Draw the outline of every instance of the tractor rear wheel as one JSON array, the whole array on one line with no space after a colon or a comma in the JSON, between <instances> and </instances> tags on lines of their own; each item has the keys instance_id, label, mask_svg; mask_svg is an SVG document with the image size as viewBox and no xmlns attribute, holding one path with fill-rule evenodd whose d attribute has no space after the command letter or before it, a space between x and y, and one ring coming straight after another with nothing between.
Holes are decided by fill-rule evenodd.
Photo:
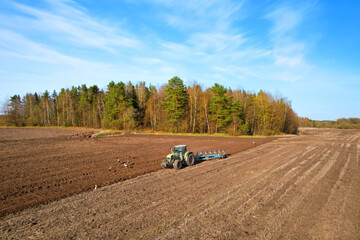
<instances>
[{"instance_id":1,"label":"tractor rear wheel","mask_svg":"<svg viewBox=\"0 0 360 240\"><path fill-rule=\"evenodd\" d=\"M182 168L182 164L181 160L175 160L173 164L174 169L177 170L181 169Z\"/></svg>"},{"instance_id":2,"label":"tractor rear wheel","mask_svg":"<svg viewBox=\"0 0 360 240\"><path fill-rule=\"evenodd\" d=\"M192 153L188 154L188 155L186 159L186 162L188 166L190 166L194 165L195 161L195 159Z\"/></svg>"}]
</instances>

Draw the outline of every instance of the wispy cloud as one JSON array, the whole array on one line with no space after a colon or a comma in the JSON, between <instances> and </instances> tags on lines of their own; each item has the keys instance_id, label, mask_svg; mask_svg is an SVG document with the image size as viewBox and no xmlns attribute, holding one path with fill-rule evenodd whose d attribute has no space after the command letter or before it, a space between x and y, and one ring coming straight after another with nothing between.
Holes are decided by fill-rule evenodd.
<instances>
[{"instance_id":1,"label":"wispy cloud","mask_svg":"<svg viewBox=\"0 0 360 240\"><path fill-rule=\"evenodd\" d=\"M25 24L28 32L31 29L44 34L45 37L51 37L56 41L56 37L60 36L61 40L65 40L80 47L92 47L114 52L117 47L125 47L138 48L141 44L140 40L125 31L100 22L87 15L84 9L71 0L65 1L46 0L49 7L45 10L43 10L17 3L13 3L14 8L24 14L22 17L17 16L17 21Z\"/></svg>"},{"instance_id":2,"label":"wispy cloud","mask_svg":"<svg viewBox=\"0 0 360 240\"><path fill-rule=\"evenodd\" d=\"M129 48L133 48L132 54L117 62L120 66L122 62L126 65L134 64L133 68L155 67L152 71L157 72L188 75L199 79L204 76L203 71L217 71L214 65L220 68L240 64L244 61L266 57L270 52L266 49L242 45L249 39L234 26L234 21L241 19L242 2L210 0L206 1L165 1L161 0L149 1L153 4L160 6L159 14L170 26L180 31L187 30L182 34L185 41L179 42L159 39L145 42L141 42L140 37L121 28L112 26L90 16L86 10L74 1L62 1L46 0L47 5L41 8L29 6L13 2L12 6L22 15L10 16L1 16L6 20L3 26L11 29L3 34L9 39L3 39L3 45L11 46L12 55L31 61L39 61L51 63L58 62L70 65L91 66L92 63L79 57L72 56L68 53L61 53L58 43L66 43L70 46L74 45L80 48L92 48L106 51L110 53L129 51ZM12 30L27 34L42 34L41 43L31 40L22 34L18 34ZM134 70L139 73L143 71L151 73L150 69ZM169 16L180 19L178 23L172 21ZM236 71L227 73L237 75ZM55 41L55 49L46 45L54 46ZM96 63L101 65L101 61Z\"/></svg>"},{"instance_id":3,"label":"wispy cloud","mask_svg":"<svg viewBox=\"0 0 360 240\"><path fill-rule=\"evenodd\" d=\"M114 80L114 76L119 76L122 70L131 69L131 67L125 63L118 64L118 65L100 62L95 62L77 57L67 55L50 48L50 47L33 41L17 33L6 30L0 30L0 65L5 68L9 68L4 73L0 75L0 82L13 86L25 81L32 84L41 83L47 85L51 82L58 87L58 85L65 84L60 87L70 87L70 86L84 83L84 78L88 82L92 84L106 80ZM18 65L11 65L12 61ZM24 86L29 87L29 84L24 84ZM8 85L5 90L10 90Z\"/></svg>"},{"instance_id":4,"label":"wispy cloud","mask_svg":"<svg viewBox=\"0 0 360 240\"><path fill-rule=\"evenodd\" d=\"M77 58L68 56L60 53L49 48L45 46L28 39L20 34L7 30L0 30L0 47L2 48L1 52L4 54L6 53L10 56L18 58L26 59L32 61L36 61L45 63L50 64L61 64L73 66L76 65L81 65L86 62Z\"/></svg>"},{"instance_id":5,"label":"wispy cloud","mask_svg":"<svg viewBox=\"0 0 360 240\"><path fill-rule=\"evenodd\" d=\"M274 25L271 31L275 34L283 35L284 33L288 33L293 30L296 26L300 24L303 16L302 16L304 11L300 10L295 10L288 7L279 7L267 15L266 17L272 20L273 20Z\"/></svg>"},{"instance_id":6,"label":"wispy cloud","mask_svg":"<svg viewBox=\"0 0 360 240\"><path fill-rule=\"evenodd\" d=\"M221 0L223 1L215 0L200 0L196 1L186 0L182 1L162 0L144 0L156 4L165 8L160 14L166 21L167 24L176 28L187 31L192 30L199 31L220 30L228 29L232 23L234 19L238 19L242 17L238 13L242 6L244 1L237 1Z\"/></svg>"},{"instance_id":7,"label":"wispy cloud","mask_svg":"<svg viewBox=\"0 0 360 240\"><path fill-rule=\"evenodd\" d=\"M210 83L223 80L227 77L231 76L232 81L241 74L254 72L254 76L258 70L256 66L256 61L269 58L272 50L257 46L256 42L252 43L252 37L241 31L238 27L239 22L244 18L244 1L218 1L220 0L184 1L148 0L143 0L160 6L158 14L168 25L180 33L182 41L178 41L175 37L173 41L160 41L159 52L163 58L175 66L180 65L179 72L185 68L192 78L210 80Z\"/></svg>"},{"instance_id":8,"label":"wispy cloud","mask_svg":"<svg viewBox=\"0 0 360 240\"><path fill-rule=\"evenodd\" d=\"M294 7L290 7L280 6L265 17L272 22L273 26L270 30L269 36L272 39L273 47L272 51L274 60L274 66L278 68L278 72L276 75L279 79L289 81L295 81L303 78L312 68L306 61L307 47L305 40L301 41L297 39L299 27L302 25L302 21L306 14L306 6L295 10Z\"/></svg>"},{"instance_id":9,"label":"wispy cloud","mask_svg":"<svg viewBox=\"0 0 360 240\"><path fill-rule=\"evenodd\" d=\"M47 5L42 7L31 7L23 4L13 3L13 8L20 13L15 16L1 16L8 19L3 25L0 42L3 55L5 51L9 56L51 64L59 64L75 71L82 69L95 69L116 75L127 77L132 76L132 80L144 78L141 76L158 75L168 79L172 75L181 75L186 78L206 79L212 82L229 79L234 83L238 79L254 78L259 79L279 79L290 81L301 79L310 68L305 59L306 55L306 44L296 40L296 28L301 25L304 15L303 11L294 10L287 7L281 7L274 9L266 15L266 19L272 22L273 26L269 31L268 36L271 40L272 46L260 47L250 33L241 32L238 26L243 17L244 6L243 2L214 0L188 1L143 0L157 6L157 16L163 19L169 27L173 28L181 34L181 42L177 38L165 40L158 35L148 41L141 41L142 37L126 29L126 24L116 23L116 26L92 17L88 11L72 0L65 1L45 0ZM65 42L68 46L86 49L96 49L107 52L114 61L111 65L103 58L95 62L67 51L63 52L59 45L53 42ZM131 48L131 54L119 58L116 54L124 50L128 53ZM31 37L33 33L42 35L40 42ZM17 22L18 27L14 26L14 21Z\"/></svg>"},{"instance_id":10,"label":"wispy cloud","mask_svg":"<svg viewBox=\"0 0 360 240\"><path fill-rule=\"evenodd\" d=\"M141 80L134 75L139 72L129 59L119 61L119 56L124 56L123 51L135 50L141 48L142 44L140 40L124 30L101 20L96 19L90 16L86 9L71 0L63 1L46 0L36 7L31 7L23 4L7 1L2 4L12 11L6 12L0 11L0 82L3 87L0 91L0 95L23 94L28 91L38 91L56 89L85 83L90 84L97 84L101 87L105 87L108 82L112 80L116 81ZM108 61L105 57L111 57L112 61ZM88 57L95 54L96 58Z\"/></svg>"},{"instance_id":11,"label":"wispy cloud","mask_svg":"<svg viewBox=\"0 0 360 240\"><path fill-rule=\"evenodd\" d=\"M232 35L220 32L216 32L214 33L197 33L192 35L189 40L189 43L197 49L207 52L219 52L227 50L233 50L238 49L240 45L246 41L242 34L236 34Z\"/></svg>"}]
</instances>

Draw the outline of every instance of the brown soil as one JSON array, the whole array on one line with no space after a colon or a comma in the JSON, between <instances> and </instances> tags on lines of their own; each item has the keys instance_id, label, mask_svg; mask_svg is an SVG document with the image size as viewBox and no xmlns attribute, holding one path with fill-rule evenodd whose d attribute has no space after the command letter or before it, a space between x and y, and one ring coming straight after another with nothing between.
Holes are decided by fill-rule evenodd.
<instances>
[{"instance_id":1,"label":"brown soil","mask_svg":"<svg viewBox=\"0 0 360 240\"><path fill-rule=\"evenodd\" d=\"M95 185L101 187L161 169L160 164L165 157L170 151L170 146L181 144L187 144L189 150L193 151L226 149L227 153L231 154L254 147L253 140L259 145L272 139L264 139L210 137L137 134L128 134L97 138L93 138L94 131L74 129L46 128L0 128L0 216L19 211L27 208L46 203L88 190L93 189ZM129 166L124 167L124 163Z\"/></svg>"},{"instance_id":2,"label":"brown soil","mask_svg":"<svg viewBox=\"0 0 360 240\"><path fill-rule=\"evenodd\" d=\"M209 161L177 171L167 170L158 171L77 195L4 217L0 221L0 238L67 239L237 239L360 239L360 176L359 172L360 142L360 131L351 130L301 129L305 135L280 138L263 145L235 154L226 159ZM101 143L83 143L95 146ZM114 141L109 138L100 142ZM142 147L148 147L145 141ZM159 137L166 141L167 137ZM152 142L157 138L152 136Z\"/></svg>"}]
</instances>

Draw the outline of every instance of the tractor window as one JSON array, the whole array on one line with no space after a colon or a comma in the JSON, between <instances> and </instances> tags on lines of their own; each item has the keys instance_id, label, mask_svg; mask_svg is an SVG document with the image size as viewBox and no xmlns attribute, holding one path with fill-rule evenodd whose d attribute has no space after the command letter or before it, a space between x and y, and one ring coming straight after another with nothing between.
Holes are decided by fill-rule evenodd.
<instances>
[{"instance_id":1,"label":"tractor window","mask_svg":"<svg viewBox=\"0 0 360 240\"><path fill-rule=\"evenodd\" d=\"M174 152L182 152L184 154L186 151L186 147L182 146L181 147L177 146L179 147L174 147Z\"/></svg>"},{"instance_id":2,"label":"tractor window","mask_svg":"<svg viewBox=\"0 0 360 240\"><path fill-rule=\"evenodd\" d=\"M174 151L179 152L183 152L184 150L184 148L182 147L176 147L175 146Z\"/></svg>"}]
</instances>

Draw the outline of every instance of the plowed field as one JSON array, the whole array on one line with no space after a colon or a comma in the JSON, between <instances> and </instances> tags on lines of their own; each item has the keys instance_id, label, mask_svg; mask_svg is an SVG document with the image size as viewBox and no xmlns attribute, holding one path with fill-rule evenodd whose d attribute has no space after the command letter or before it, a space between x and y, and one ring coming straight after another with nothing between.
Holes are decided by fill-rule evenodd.
<instances>
[{"instance_id":1,"label":"plowed field","mask_svg":"<svg viewBox=\"0 0 360 240\"><path fill-rule=\"evenodd\" d=\"M125 239L360 239L360 176L359 172L360 142L360 132L355 130L301 129L301 136L283 137L262 145L233 155L226 159L209 161L177 171L163 170L144 175L57 201L3 217L0 222L0 238L86 239L90 238Z\"/></svg>"},{"instance_id":2,"label":"plowed field","mask_svg":"<svg viewBox=\"0 0 360 240\"><path fill-rule=\"evenodd\" d=\"M214 150L225 149L230 154L254 147L253 140L259 145L272 139L206 137L198 137L166 135L132 134L119 135L97 138L90 137L96 132L87 130L50 128L0 128L0 217L30 207L60 199L67 196L93 189L95 185L101 187L151 172L159 170L161 162L170 151L170 146L186 144L190 151Z\"/></svg>"}]
</instances>

